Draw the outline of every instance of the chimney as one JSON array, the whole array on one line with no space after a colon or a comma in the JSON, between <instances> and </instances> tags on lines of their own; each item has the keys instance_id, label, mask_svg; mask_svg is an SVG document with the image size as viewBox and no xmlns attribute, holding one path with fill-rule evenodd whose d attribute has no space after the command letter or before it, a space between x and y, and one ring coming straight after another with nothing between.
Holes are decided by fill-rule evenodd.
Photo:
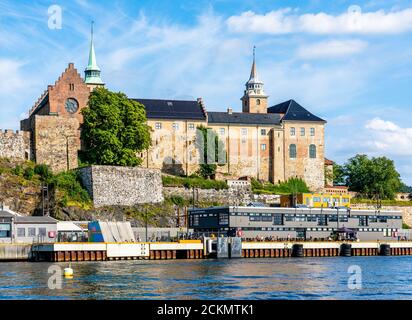
<instances>
[{"instance_id":1,"label":"chimney","mask_svg":"<svg viewBox=\"0 0 412 320\"><path fill-rule=\"evenodd\" d=\"M231 115L233 113L233 109L229 107L227 110L227 113Z\"/></svg>"}]
</instances>

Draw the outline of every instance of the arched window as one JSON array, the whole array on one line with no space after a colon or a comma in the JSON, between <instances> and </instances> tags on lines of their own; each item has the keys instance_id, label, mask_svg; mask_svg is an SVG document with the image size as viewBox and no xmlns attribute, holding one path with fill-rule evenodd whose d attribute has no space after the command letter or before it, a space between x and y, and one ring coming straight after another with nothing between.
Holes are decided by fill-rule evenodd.
<instances>
[{"instance_id":1,"label":"arched window","mask_svg":"<svg viewBox=\"0 0 412 320\"><path fill-rule=\"evenodd\" d=\"M289 154L291 159L295 159L297 155L296 146L295 144L291 144L289 148Z\"/></svg>"},{"instance_id":2,"label":"arched window","mask_svg":"<svg viewBox=\"0 0 412 320\"><path fill-rule=\"evenodd\" d=\"M312 143L309 147L309 152L310 158L314 159L315 157L316 159L316 146L313 144Z\"/></svg>"},{"instance_id":3,"label":"arched window","mask_svg":"<svg viewBox=\"0 0 412 320\"><path fill-rule=\"evenodd\" d=\"M257 105L260 105L260 99L257 99L256 102Z\"/></svg>"}]
</instances>

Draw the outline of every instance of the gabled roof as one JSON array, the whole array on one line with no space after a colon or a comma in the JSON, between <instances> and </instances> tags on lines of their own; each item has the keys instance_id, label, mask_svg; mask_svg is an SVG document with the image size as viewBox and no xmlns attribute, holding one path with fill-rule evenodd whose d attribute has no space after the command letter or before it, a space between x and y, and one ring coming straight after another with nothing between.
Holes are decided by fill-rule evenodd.
<instances>
[{"instance_id":1,"label":"gabled roof","mask_svg":"<svg viewBox=\"0 0 412 320\"><path fill-rule=\"evenodd\" d=\"M326 121L318 117L307 110L295 101L292 99L279 104L268 108L266 112L273 114L284 114L282 121L299 121L320 122L326 122Z\"/></svg>"},{"instance_id":2,"label":"gabled roof","mask_svg":"<svg viewBox=\"0 0 412 320\"><path fill-rule=\"evenodd\" d=\"M201 105L198 101L174 100L145 99L144 99L131 99L144 105L146 110L147 118L150 119L176 119L205 120L206 118L205 112Z\"/></svg>"},{"instance_id":3,"label":"gabled roof","mask_svg":"<svg viewBox=\"0 0 412 320\"><path fill-rule=\"evenodd\" d=\"M0 210L0 217L5 218L12 218L16 216L8 211L2 210Z\"/></svg>"},{"instance_id":4,"label":"gabled roof","mask_svg":"<svg viewBox=\"0 0 412 320\"><path fill-rule=\"evenodd\" d=\"M280 125L280 116L277 114L250 113L244 113L212 112L208 112L208 123L218 123L245 124L268 125Z\"/></svg>"}]
</instances>

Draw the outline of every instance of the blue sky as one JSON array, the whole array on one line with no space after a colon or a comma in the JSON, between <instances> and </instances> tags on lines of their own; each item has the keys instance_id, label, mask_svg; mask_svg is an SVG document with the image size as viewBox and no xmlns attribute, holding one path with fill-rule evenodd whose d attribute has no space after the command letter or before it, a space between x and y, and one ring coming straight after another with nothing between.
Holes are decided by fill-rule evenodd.
<instances>
[{"instance_id":1,"label":"blue sky","mask_svg":"<svg viewBox=\"0 0 412 320\"><path fill-rule=\"evenodd\" d=\"M74 62L82 76L87 61L90 21L95 20L95 43L98 63L102 71L102 77L109 89L126 92L130 97L148 98L191 99L202 97L208 110L225 110L229 107L240 111L240 98L250 71L252 48L256 44L258 73L265 83L271 105L293 98L305 107L328 121L326 133L326 156L339 164L358 153L392 158L406 183L412 184L412 2L399 0L341 1L314 0L310 1L242 0L192 1L89 1L85 0L65 1L0 1L0 128L18 129L20 121L49 84L53 84L70 62ZM62 29L48 28L48 7L56 4L62 8Z\"/></svg>"}]
</instances>

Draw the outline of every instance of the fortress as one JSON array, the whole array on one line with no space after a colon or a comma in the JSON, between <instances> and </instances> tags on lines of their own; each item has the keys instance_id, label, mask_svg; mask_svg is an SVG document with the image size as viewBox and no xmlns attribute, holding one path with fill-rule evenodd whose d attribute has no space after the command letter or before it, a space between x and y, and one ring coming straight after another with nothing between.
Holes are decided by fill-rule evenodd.
<instances>
[{"instance_id":1,"label":"fortress","mask_svg":"<svg viewBox=\"0 0 412 320\"><path fill-rule=\"evenodd\" d=\"M217 168L217 178L234 179L246 176L277 183L296 176L304 179L312 191L321 191L325 185L325 156L324 133L326 121L314 115L295 101L290 100L271 106L264 89L264 84L258 75L254 53L250 75L241 98L242 112L235 112L230 108L223 112L209 111L203 100L199 98L193 101L150 99L134 99L145 106L149 126L153 129L151 134L152 144L150 149L139 155L144 158L143 166L152 169L159 169L167 173L183 175L190 175L198 170L200 161L199 152L196 148L196 127L203 126L214 130L224 145L226 161ZM81 110L87 106L90 93L97 87L104 86L97 63L92 36L89 55L89 62L83 79L71 62L53 85L49 85L31 109L28 118L21 121L21 131L17 133L0 132L0 157L30 159L50 166L56 172L77 168L78 152L81 148L80 133L82 121Z\"/></svg>"}]
</instances>

